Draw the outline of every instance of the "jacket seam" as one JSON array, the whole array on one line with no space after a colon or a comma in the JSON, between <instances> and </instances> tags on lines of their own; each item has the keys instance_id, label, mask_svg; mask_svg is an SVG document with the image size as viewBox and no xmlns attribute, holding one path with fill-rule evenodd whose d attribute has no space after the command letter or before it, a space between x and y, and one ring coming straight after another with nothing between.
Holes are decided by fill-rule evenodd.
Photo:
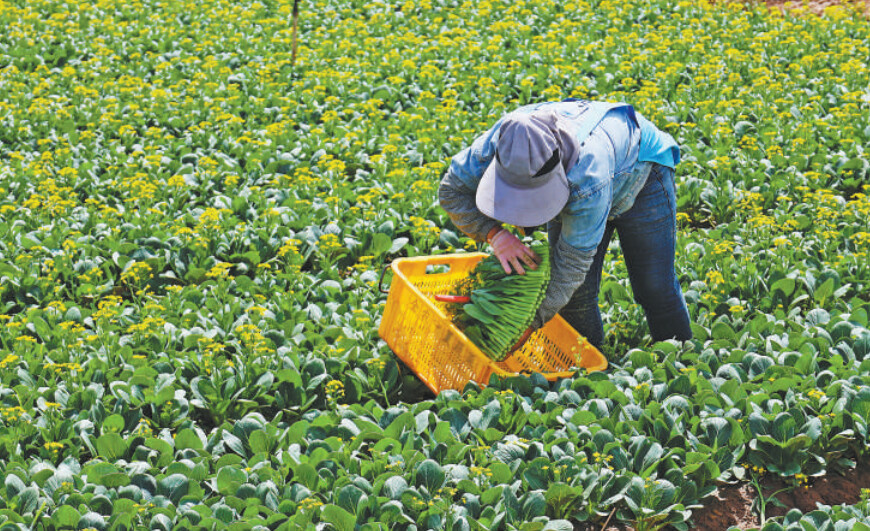
<instances>
[{"instance_id":1,"label":"jacket seam","mask_svg":"<svg viewBox=\"0 0 870 531\"><path fill-rule=\"evenodd\" d=\"M569 195L573 198L580 199L585 199L599 192L604 188L611 183L605 181L601 181L600 183L581 194L579 190L577 192L573 192Z\"/></svg>"}]
</instances>

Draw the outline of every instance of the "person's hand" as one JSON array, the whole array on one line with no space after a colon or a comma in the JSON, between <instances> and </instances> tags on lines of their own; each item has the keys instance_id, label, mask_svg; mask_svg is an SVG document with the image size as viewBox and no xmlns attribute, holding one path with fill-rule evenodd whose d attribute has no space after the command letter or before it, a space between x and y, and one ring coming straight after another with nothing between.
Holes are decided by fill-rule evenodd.
<instances>
[{"instance_id":1,"label":"person's hand","mask_svg":"<svg viewBox=\"0 0 870 531\"><path fill-rule=\"evenodd\" d=\"M514 271L522 275L526 273L522 265L521 262L533 270L537 269L538 264L541 260L539 256L509 231L505 229L502 229L492 237L490 242L493 252L500 262L506 274L512 274L511 265Z\"/></svg>"}]
</instances>

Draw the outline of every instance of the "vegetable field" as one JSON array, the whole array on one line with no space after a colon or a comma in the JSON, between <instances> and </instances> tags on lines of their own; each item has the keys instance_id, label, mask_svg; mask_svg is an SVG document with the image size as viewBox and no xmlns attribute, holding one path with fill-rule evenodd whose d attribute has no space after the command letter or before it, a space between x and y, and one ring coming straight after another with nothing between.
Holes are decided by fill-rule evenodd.
<instances>
[{"instance_id":1,"label":"vegetable field","mask_svg":"<svg viewBox=\"0 0 870 531\"><path fill-rule=\"evenodd\" d=\"M870 130L870 25L846 4L818 16L782 13L751 4L653 0L390 1L322 0L302 1L294 65L290 0L0 0L0 456L0 529L571 529L619 523L641 530L686 529L720 486L776 478L799 490L867 461L870 432L870 191L868 185ZM479 249L454 229L436 201L437 184L453 154L515 105L569 97L629 102L680 143L684 161L678 166L678 272L694 323L691 343L651 342L615 242L605 264L601 299L610 369L551 383L534 374L432 396L376 336L385 298L375 287L382 265L395 257ZM870 529L870 501L759 521L763 529Z\"/></svg>"}]
</instances>

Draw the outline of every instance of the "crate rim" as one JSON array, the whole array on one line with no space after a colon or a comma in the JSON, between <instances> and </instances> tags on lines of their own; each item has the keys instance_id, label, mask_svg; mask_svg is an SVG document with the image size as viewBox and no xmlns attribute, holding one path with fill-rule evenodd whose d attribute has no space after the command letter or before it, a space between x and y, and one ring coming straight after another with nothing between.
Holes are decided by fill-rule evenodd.
<instances>
[{"instance_id":1,"label":"crate rim","mask_svg":"<svg viewBox=\"0 0 870 531\"><path fill-rule=\"evenodd\" d=\"M451 260L457 258L477 258L479 262L489 254L481 252L471 253L449 253L438 255L427 255L411 257L403 257L392 261L390 267L394 274L399 276L413 292L417 294L430 309L434 310L436 314L444 318L450 330L461 338L471 350L474 356L491 365L494 373L502 377L511 376L515 374L505 370L497 365L492 359L487 356L450 320L449 316L434 304L432 300L421 291L399 268L401 264L420 262L429 265L449 265ZM426 378L422 378L418 372L417 376L421 378L427 386L432 387ZM480 385L487 385L486 381Z\"/></svg>"},{"instance_id":2,"label":"crate rim","mask_svg":"<svg viewBox=\"0 0 870 531\"><path fill-rule=\"evenodd\" d=\"M472 355L491 367L492 373L502 377L509 377L527 373L502 367L502 363L496 362L484 354L452 321L449 316L445 313L408 278L400 268L403 264L416 263L422 263L426 265L450 265L452 270L452 261L459 259L469 260L474 258L478 261L489 256L489 253L477 252L447 253L438 255L424 255L396 258L390 262L389 267L395 276L402 282L436 314L444 319L451 333L456 334L470 349ZM539 371L547 380L552 381L572 376L577 373L577 369L547 373ZM609 366L608 360L595 348L600 360L598 364L578 368L593 372L606 370ZM437 396L441 389L412 366L408 366ZM395 277L385 293L390 293ZM489 382L476 382L482 386L487 386ZM558 313L554 318L565 321ZM407 363L403 356L397 356ZM569 324L563 323L570 328Z\"/></svg>"}]
</instances>

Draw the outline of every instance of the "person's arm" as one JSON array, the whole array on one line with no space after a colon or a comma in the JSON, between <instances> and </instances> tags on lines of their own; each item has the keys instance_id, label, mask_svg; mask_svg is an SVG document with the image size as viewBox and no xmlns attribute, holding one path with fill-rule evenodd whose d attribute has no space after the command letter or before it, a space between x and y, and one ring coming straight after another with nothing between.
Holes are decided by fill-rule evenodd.
<instances>
[{"instance_id":1,"label":"person's arm","mask_svg":"<svg viewBox=\"0 0 870 531\"><path fill-rule=\"evenodd\" d=\"M558 220L550 222L562 224L556 240L551 242L551 275L547 291L533 321L532 328L537 329L543 326L563 308L584 281L604 234L612 200L612 184L613 158L611 152L586 152L580 156L577 167L571 170L582 172L583 178L588 185L584 195L573 194Z\"/></svg>"},{"instance_id":2,"label":"person's arm","mask_svg":"<svg viewBox=\"0 0 870 531\"><path fill-rule=\"evenodd\" d=\"M499 222L482 214L476 206L475 197L476 190L470 188L449 169L441 181L439 188L439 203L459 230L479 242L489 241L487 236L502 226Z\"/></svg>"},{"instance_id":3,"label":"person's arm","mask_svg":"<svg viewBox=\"0 0 870 531\"><path fill-rule=\"evenodd\" d=\"M502 226L499 222L486 216L477 209L475 198L477 189L485 170L495 156L499 130L503 119L500 119L487 131L475 139L472 144L455 155L439 186L439 202L453 222L462 232L479 242L487 241L487 237L494 228Z\"/></svg>"},{"instance_id":4,"label":"person's arm","mask_svg":"<svg viewBox=\"0 0 870 531\"><path fill-rule=\"evenodd\" d=\"M564 237L560 235L556 242L551 247L551 275L545 296L536 314L532 324L532 329L538 329L551 320L568 302L575 292L582 284L595 256L596 249L577 249L567 243Z\"/></svg>"},{"instance_id":5,"label":"person's arm","mask_svg":"<svg viewBox=\"0 0 870 531\"><path fill-rule=\"evenodd\" d=\"M540 258L527 246L507 230L502 228L501 223L486 216L477 209L475 199L475 193L448 171L441 183L439 190L440 203L456 226L466 234L480 242L484 241L492 245L493 252L499 260L506 274L511 274L512 270L520 274L525 274L523 264L532 269L536 269Z\"/></svg>"}]
</instances>

